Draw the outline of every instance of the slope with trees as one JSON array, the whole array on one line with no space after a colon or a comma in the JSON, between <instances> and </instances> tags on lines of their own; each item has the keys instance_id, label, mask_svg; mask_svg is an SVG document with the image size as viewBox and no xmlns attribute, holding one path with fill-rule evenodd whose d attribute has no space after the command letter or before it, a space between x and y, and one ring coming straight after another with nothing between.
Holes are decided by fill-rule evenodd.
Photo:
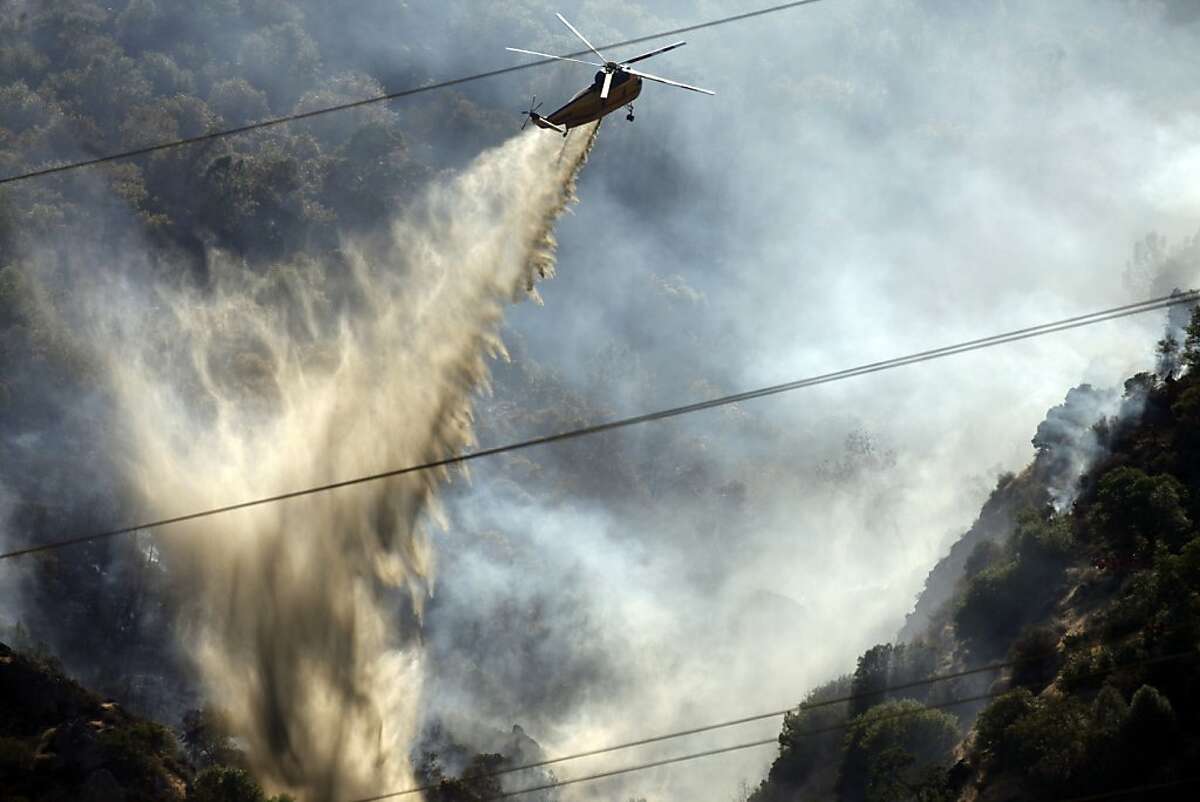
<instances>
[{"instance_id":1,"label":"slope with trees","mask_svg":"<svg viewBox=\"0 0 1200 802\"><path fill-rule=\"evenodd\" d=\"M780 736L780 751L765 781L748 797L755 802L832 798L848 802L1048 800L1095 794L1122 787L1162 785L1181 799L1200 752L1200 528L1200 310L1196 308L1174 346L1159 347L1159 371L1130 378L1118 414L1097 418L1087 430L1096 460L1076 484L1074 503L1057 510L1050 502L1045 427L1039 430L1039 457L1022 475L1003 477L978 522L934 573L918 611L925 627L915 638L912 617L900 643L876 646L860 657L855 673L813 693L807 703L850 693L854 701L789 714ZM999 660L1012 664L1004 670L885 695L879 689L938 673L983 666ZM952 574L958 573L951 588L931 587ZM955 705L954 699L986 697L973 705Z\"/></svg>"}]
</instances>

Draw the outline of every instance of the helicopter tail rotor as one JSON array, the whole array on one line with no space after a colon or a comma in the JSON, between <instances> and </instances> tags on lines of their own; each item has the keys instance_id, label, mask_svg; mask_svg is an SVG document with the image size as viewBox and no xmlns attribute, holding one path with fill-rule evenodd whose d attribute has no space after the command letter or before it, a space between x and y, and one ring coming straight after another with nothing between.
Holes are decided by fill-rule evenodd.
<instances>
[{"instance_id":1,"label":"helicopter tail rotor","mask_svg":"<svg viewBox=\"0 0 1200 802\"><path fill-rule=\"evenodd\" d=\"M531 101L530 108L526 111L521 112L526 119L521 128L521 130L525 130L530 121L536 122L539 118L538 111L542 106L543 104L537 102L536 94Z\"/></svg>"}]
</instances>

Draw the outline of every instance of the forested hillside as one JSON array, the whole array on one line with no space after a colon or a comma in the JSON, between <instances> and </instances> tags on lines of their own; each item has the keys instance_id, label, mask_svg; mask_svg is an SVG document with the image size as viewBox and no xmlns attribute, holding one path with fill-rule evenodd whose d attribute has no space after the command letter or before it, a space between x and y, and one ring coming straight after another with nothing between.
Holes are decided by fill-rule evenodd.
<instances>
[{"instance_id":1,"label":"forested hillside","mask_svg":"<svg viewBox=\"0 0 1200 802\"><path fill-rule=\"evenodd\" d=\"M1098 414L1091 387L1073 392L1038 431L1036 461L1020 475L1004 475L977 521L935 570L899 641L874 647L860 657L853 672L808 695L808 705L848 696L862 698L788 715L779 739L780 750L767 778L749 798L755 802L834 798L848 802L1063 799L1146 785L1166 786L1143 798L1191 798L1200 748L1200 676L1195 661L1200 640L1200 337L1199 308L1182 329L1171 326L1158 347L1158 371L1131 377L1115 414ZM1070 503L1055 507L1051 493L1066 456L1085 445L1095 459L1071 491ZM999 662L1008 668L884 694L881 689Z\"/></svg>"},{"instance_id":2,"label":"forested hillside","mask_svg":"<svg viewBox=\"0 0 1200 802\"><path fill-rule=\"evenodd\" d=\"M380 83L334 57L321 46L338 42L328 19L310 20L303 3L274 0L193 3L180 0L141 0L109 4L72 0L7 5L0 18L0 167L7 176L64 161L136 148L383 93ZM7 224L31 238L63 237L108 206L114 215L136 214L152 241L202 257L202 244L210 242L256 256L280 256L307 248L335 246L337 230L375 223L421 179L422 167L410 157L396 115L381 105L202 146L172 150L88 172L15 185L6 191Z\"/></svg>"}]
</instances>

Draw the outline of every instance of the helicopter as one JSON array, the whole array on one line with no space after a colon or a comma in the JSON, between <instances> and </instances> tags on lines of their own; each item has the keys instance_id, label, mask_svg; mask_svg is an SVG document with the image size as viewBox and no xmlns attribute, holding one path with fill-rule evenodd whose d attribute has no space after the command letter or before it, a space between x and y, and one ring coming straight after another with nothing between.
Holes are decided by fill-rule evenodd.
<instances>
[{"instance_id":1,"label":"helicopter","mask_svg":"<svg viewBox=\"0 0 1200 802\"><path fill-rule=\"evenodd\" d=\"M600 63L510 47L505 49L513 52L587 65L601 69L596 73L593 83L576 94L561 108L545 117L537 113L541 107L534 96L530 109L521 113L527 118L522 126L522 131L531 121L540 128L556 131L566 137L571 129L596 121L623 107L627 109L626 120L634 122L633 101L641 94L644 79L709 95L716 95L712 91L671 80L630 68L634 64L685 45L683 40L634 57L622 62L613 61L607 58L561 14L557 14L558 19L600 59Z\"/></svg>"}]
</instances>

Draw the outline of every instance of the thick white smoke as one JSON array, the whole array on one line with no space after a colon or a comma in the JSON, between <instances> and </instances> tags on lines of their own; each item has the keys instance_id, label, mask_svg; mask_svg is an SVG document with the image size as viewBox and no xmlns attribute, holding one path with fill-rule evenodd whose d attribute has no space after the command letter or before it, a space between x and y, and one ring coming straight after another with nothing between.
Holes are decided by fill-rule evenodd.
<instances>
[{"instance_id":1,"label":"thick white smoke","mask_svg":"<svg viewBox=\"0 0 1200 802\"><path fill-rule=\"evenodd\" d=\"M497 333L506 303L533 294L534 281L553 269L552 224L573 197L573 181L594 140L595 130L567 141L533 131L483 155L458 177L435 186L377 241L346 243L339 258L280 265L257 275L217 253L210 258L213 280L203 291L157 288L148 309L144 291L125 286L127 297L142 296L98 314L97 332L121 415L114 440L122 446L127 478L151 514L171 515L440 458L472 446L471 396L488 382L487 356L504 354ZM226 712L258 775L269 786L312 800L345 799L404 786L411 780L407 760L423 670L413 631L434 576L422 518L436 514L435 489L447 475L426 472L192 522L161 533L161 548L180 587L182 636L214 703Z\"/></svg>"}]
</instances>

